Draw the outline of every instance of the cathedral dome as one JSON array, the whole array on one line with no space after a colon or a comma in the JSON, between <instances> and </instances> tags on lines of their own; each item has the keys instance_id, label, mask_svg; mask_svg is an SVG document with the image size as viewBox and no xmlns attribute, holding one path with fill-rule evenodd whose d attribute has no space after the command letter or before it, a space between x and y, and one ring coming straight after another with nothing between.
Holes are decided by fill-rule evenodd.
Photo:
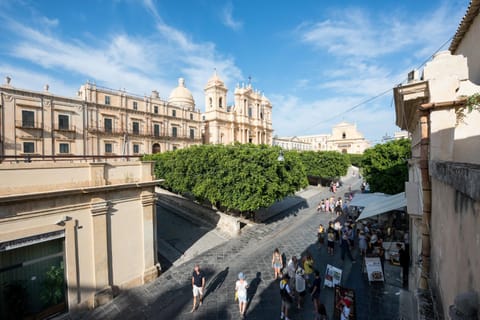
<instances>
[{"instance_id":1,"label":"cathedral dome","mask_svg":"<svg viewBox=\"0 0 480 320\"><path fill-rule=\"evenodd\" d=\"M192 94L185 86L185 81L183 78L179 78L178 82L178 86L172 91L169 97L168 102L172 104L172 105L181 106L194 107L195 103Z\"/></svg>"}]
</instances>

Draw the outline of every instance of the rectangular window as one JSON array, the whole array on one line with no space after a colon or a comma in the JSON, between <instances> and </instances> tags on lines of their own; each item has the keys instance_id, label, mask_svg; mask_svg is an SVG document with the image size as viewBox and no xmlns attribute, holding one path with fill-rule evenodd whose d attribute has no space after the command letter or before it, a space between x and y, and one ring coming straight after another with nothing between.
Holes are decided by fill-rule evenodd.
<instances>
[{"instance_id":1,"label":"rectangular window","mask_svg":"<svg viewBox=\"0 0 480 320\"><path fill-rule=\"evenodd\" d=\"M190 113L190 120L193 120L193 113Z\"/></svg>"},{"instance_id":2,"label":"rectangular window","mask_svg":"<svg viewBox=\"0 0 480 320\"><path fill-rule=\"evenodd\" d=\"M113 147L111 143L105 143L105 153L112 153L113 151Z\"/></svg>"},{"instance_id":3,"label":"rectangular window","mask_svg":"<svg viewBox=\"0 0 480 320\"><path fill-rule=\"evenodd\" d=\"M132 130L133 134L137 134L138 135L140 131L139 128L139 122L133 122L132 125Z\"/></svg>"},{"instance_id":4,"label":"rectangular window","mask_svg":"<svg viewBox=\"0 0 480 320\"><path fill-rule=\"evenodd\" d=\"M23 142L23 152L26 153L34 153L35 151L35 147L34 142Z\"/></svg>"},{"instance_id":5,"label":"rectangular window","mask_svg":"<svg viewBox=\"0 0 480 320\"><path fill-rule=\"evenodd\" d=\"M173 146L172 147L173 152L174 151L177 150L177 146L175 145Z\"/></svg>"},{"instance_id":6,"label":"rectangular window","mask_svg":"<svg viewBox=\"0 0 480 320\"><path fill-rule=\"evenodd\" d=\"M248 109L248 117L252 117L252 109L250 106Z\"/></svg>"},{"instance_id":7,"label":"rectangular window","mask_svg":"<svg viewBox=\"0 0 480 320\"><path fill-rule=\"evenodd\" d=\"M172 127L172 137L177 137L177 127Z\"/></svg>"},{"instance_id":8,"label":"rectangular window","mask_svg":"<svg viewBox=\"0 0 480 320\"><path fill-rule=\"evenodd\" d=\"M67 115L58 115L58 129L61 130L69 130L69 116Z\"/></svg>"},{"instance_id":9,"label":"rectangular window","mask_svg":"<svg viewBox=\"0 0 480 320\"><path fill-rule=\"evenodd\" d=\"M139 154L140 152L140 148L139 144L134 144L133 147L133 153L135 154Z\"/></svg>"},{"instance_id":10,"label":"rectangular window","mask_svg":"<svg viewBox=\"0 0 480 320\"><path fill-rule=\"evenodd\" d=\"M35 127L34 116L34 112L32 111L22 110L22 127L34 128Z\"/></svg>"},{"instance_id":11,"label":"rectangular window","mask_svg":"<svg viewBox=\"0 0 480 320\"><path fill-rule=\"evenodd\" d=\"M158 106L155 105L154 108L154 113L157 114L159 113L159 109Z\"/></svg>"},{"instance_id":12,"label":"rectangular window","mask_svg":"<svg viewBox=\"0 0 480 320\"><path fill-rule=\"evenodd\" d=\"M110 96L105 96L105 105L110 105Z\"/></svg>"},{"instance_id":13,"label":"rectangular window","mask_svg":"<svg viewBox=\"0 0 480 320\"><path fill-rule=\"evenodd\" d=\"M69 144L67 143L60 143L59 146L59 152L63 154L68 154L70 152L69 149Z\"/></svg>"},{"instance_id":14,"label":"rectangular window","mask_svg":"<svg viewBox=\"0 0 480 320\"><path fill-rule=\"evenodd\" d=\"M175 117L176 117L176 110L172 110L172 116Z\"/></svg>"},{"instance_id":15,"label":"rectangular window","mask_svg":"<svg viewBox=\"0 0 480 320\"><path fill-rule=\"evenodd\" d=\"M154 124L153 128L154 132L154 136L159 137L160 135L160 125L158 124Z\"/></svg>"},{"instance_id":16,"label":"rectangular window","mask_svg":"<svg viewBox=\"0 0 480 320\"><path fill-rule=\"evenodd\" d=\"M110 133L112 133L113 129L113 122L111 118L104 118L104 126L105 132Z\"/></svg>"},{"instance_id":17,"label":"rectangular window","mask_svg":"<svg viewBox=\"0 0 480 320\"><path fill-rule=\"evenodd\" d=\"M194 139L195 137L195 129L191 128L190 131L190 139Z\"/></svg>"},{"instance_id":18,"label":"rectangular window","mask_svg":"<svg viewBox=\"0 0 480 320\"><path fill-rule=\"evenodd\" d=\"M138 110L138 102L134 101L133 104L133 110Z\"/></svg>"}]
</instances>

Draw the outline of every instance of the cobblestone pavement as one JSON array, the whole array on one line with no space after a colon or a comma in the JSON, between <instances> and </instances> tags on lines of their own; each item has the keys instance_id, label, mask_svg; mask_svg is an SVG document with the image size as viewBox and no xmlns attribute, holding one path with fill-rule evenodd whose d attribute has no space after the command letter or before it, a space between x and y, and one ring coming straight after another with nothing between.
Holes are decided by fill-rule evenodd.
<instances>
[{"instance_id":1,"label":"cobblestone pavement","mask_svg":"<svg viewBox=\"0 0 480 320\"><path fill-rule=\"evenodd\" d=\"M271 267L271 254L277 246L286 257L299 256L308 250L312 253L315 261L315 268L321 272L322 280L327 263L343 269L342 285L355 290L357 319L409 319L400 309L400 298L402 291L399 277L400 269L386 264L386 282L381 284L369 284L361 270L361 263L352 264L348 259L341 261L338 249L333 257L326 254L326 247L318 248L316 233L319 223L327 224L332 215L316 212L316 205L321 198L331 194L327 190L320 190L308 199L308 208L289 210L264 224L245 227L241 235L209 250L199 256L180 265L171 267L152 283L124 292L111 302L92 311L71 317L75 319L214 319L222 320L241 319L237 304L234 300L234 284L240 271L244 272L250 284L247 312L247 319L280 319L279 281L273 279L273 271ZM206 274L207 280L207 288L203 305L192 313L191 275L194 263L199 263ZM313 308L311 300L307 299L303 310L292 309L291 319L313 319ZM322 288L321 301L326 306L329 319L333 319L333 288ZM342 193L346 189L341 189L337 196Z\"/></svg>"}]
</instances>

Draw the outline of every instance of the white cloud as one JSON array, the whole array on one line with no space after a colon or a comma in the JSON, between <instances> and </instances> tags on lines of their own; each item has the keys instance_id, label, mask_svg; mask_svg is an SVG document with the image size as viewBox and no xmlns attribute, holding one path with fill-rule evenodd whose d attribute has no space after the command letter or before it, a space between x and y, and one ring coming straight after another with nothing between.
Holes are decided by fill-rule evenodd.
<instances>
[{"instance_id":1,"label":"white cloud","mask_svg":"<svg viewBox=\"0 0 480 320\"><path fill-rule=\"evenodd\" d=\"M222 11L221 19L223 24L228 27L236 31L240 30L243 26L243 22L238 20L233 19L233 6L231 2L230 2L225 5L225 6Z\"/></svg>"},{"instance_id":2,"label":"white cloud","mask_svg":"<svg viewBox=\"0 0 480 320\"><path fill-rule=\"evenodd\" d=\"M19 68L4 64L0 64L0 75L11 76L11 86L19 88L27 88L31 90L40 92L44 90L44 85L49 84L49 91L57 94L69 97L74 97L80 85L73 85L67 84L63 81L50 75L45 73L35 72L30 69Z\"/></svg>"},{"instance_id":3,"label":"white cloud","mask_svg":"<svg viewBox=\"0 0 480 320\"><path fill-rule=\"evenodd\" d=\"M379 57L387 54L396 53L407 48L415 48L414 54L424 55L431 54L442 43L455 32L456 26L445 22L448 21L459 21L452 17L452 9L446 2L436 10L425 16L415 18L401 13L384 16L373 16L361 9L347 9L335 15L330 19L311 24L305 23L296 28L301 41L321 50L326 50L332 54L343 57L347 56L368 59ZM453 14L459 17L460 11Z\"/></svg>"},{"instance_id":4,"label":"white cloud","mask_svg":"<svg viewBox=\"0 0 480 320\"><path fill-rule=\"evenodd\" d=\"M177 78L182 77L186 78L187 87L191 90L198 108L203 107L204 101L203 89L215 67L228 87L234 88L234 81L242 78L241 72L232 57L227 57L217 52L214 44L209 42L196 42L183 32L164 23L151 0L144 0L143 5L153 17L155 27L152 34L130 35L125 33L105 35L100 39L91 34L87 41L61 37L47 28L38 28L15 21L5 16L1 16L5 27L16 36L10 45L7 54L16 59L21 59L58 73L62 72L94 81L98 84L116 89L123 88L130 92L141 94L149 94L152 89L158 90L163 98L168 98L170 92L177 84ZM38 81L43 80L42 76L31 79L30 83L25 84L25 88L44 87ZM78 88L82 83L77 83L71 86Z\"/></svg>"}]
</instances>

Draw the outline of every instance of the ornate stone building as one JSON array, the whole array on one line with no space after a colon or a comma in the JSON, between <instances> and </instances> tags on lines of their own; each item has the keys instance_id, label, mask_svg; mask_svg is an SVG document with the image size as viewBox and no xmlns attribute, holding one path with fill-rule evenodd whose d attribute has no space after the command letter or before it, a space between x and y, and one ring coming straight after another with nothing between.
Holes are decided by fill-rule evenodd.
<instances>
[{"instance_id":1,"label":"ornate stone building","mask_svg":"<svg viewBox=\"0 0 480 320\"><path fill-rule=\"evenodd\" d=\"M51 94L46 85L44 93L16 88L10 84L11 79L7 77L5 85L0 86L0 121L1 125L0 138L0 155L9 157L62 156L79 156L92 155L110 156L139 155L183 148L202 143L202 123L200 110L196 108L191 92L185 87L184 79L180 79L178 86L171 93L168 101L162 100L157 91L152 91L151 95L142 97L128 93L122 90L110 90L88 82L80 87L76 98L69 98Z\"/></svg>"},{"instance_id":2,"label":"ornate stone building","mask_svg":"<svg viewBox=\"0 0 480 320\"><path fill-rule=\"evenodd\" d=\"M322 151L337 151L342 153L361 154L371 145L357 129L355 124L342 122L332 128L332 134L324 134L304 136L286 137L275 137L273 143L275 145L279 145L286 149Z\"/></svg>"},{"instance_id":3,"label":"ornate stone building","mask_svg":"<svg viewBox=\"0 0 480 320\"><path fill-rule=\"evenodd\" d=\"M167 100L160 99L158 91L152 91L151 96L138 96L122 90L113 90L101 87L89 82L81 86L75 99L51 94L47 85L43 92L14 88L8 76L4 84L0 86L0 156L6 158L78 156L133 156L172 150L205 143L222 144L241 143L272 144L272 106L268 99L249 85L235 88L235 102L233 106L227 106L227 89L224 83L215 73L205 87L205 113L202 118L200 110L195 108L195 102L191 93L186 87L184 79L180 78L177 86L171 93Z\"/></svg>"},{"instance_id":4,"label":"ornate stone building","mask_svg":"<svg viewBox=\"0 0 480 320\"><path fill-rule=\"evenodd\" d=\"M235 142L261 144L272 144L272 106L269 100L258 91L253 89L251 85L243 86L237 86L234 93L234 105L230 106L226 104L228 90L223 82L215 72L208 82L204 90L205 94L204 135L204 143L211 144L230 144Z\"/></svg>"}]
</instances>

